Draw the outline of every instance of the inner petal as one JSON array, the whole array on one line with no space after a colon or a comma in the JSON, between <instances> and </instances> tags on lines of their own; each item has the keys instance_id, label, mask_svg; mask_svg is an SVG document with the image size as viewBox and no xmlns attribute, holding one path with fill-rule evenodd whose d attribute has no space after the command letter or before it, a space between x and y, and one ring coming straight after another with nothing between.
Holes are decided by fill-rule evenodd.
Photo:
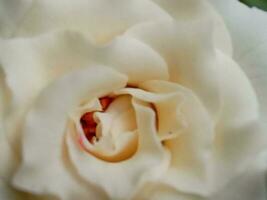
<instances>
[{"instance_id":1,"label":"inner petal","mask_svg":"<svg viewBox=\"0 0 267 200\"><path fill-rule=\"evenodd\" d=\"M187 124L184 118L183 113L180 112L180 108L183 103L184 99L182 94L176 91L167 93L160 93L150 92L142 89L136 88L126 88L118 90L114 93L118 95L126 94L130 95L137 99L141 100L141 101L149 103L149 105L154 111L156 115L156 121L155 125L157 129L157 133L161 141L162 141L174 138L178 136L184 128L186 128Z\"/></svg>"},{"instance_id":2,"label":"inner petal","mask_svg":"<svg viewBox=\"0 0 267 200\"><path fill-rule=\"evenodd\" d=\"M137 142L138 136L136 131L137 127L136 126L135 113L132 104L130 95L122 95L114 97L105 97L98 99L102 109L91 110L82 114L80 120L78 124L81 128L80 129L76 127L77 131L80 132L79 142L83 148L85 150L97 157L104 160L112 162L121 161L126 159L132 156L135 152L137 148Z\"/></svg>"},{"instance_id":3,"label":"inner petal","mask_svg":"<svg viewBox=\"0 0 267 200\"><path fill-rule=\"evenodd\" d=\"M92 144L93 142L93 140L96 136L96 130L97 124L94 118L94 115L95 111L90 111L92 112L87 112L81 117L80 122L86 137ZM99 100L103 111L105 111L110 104L113 100L113 98L107 97L102 97L104 98L100 98Z\"/></svg>"}]
</instances>

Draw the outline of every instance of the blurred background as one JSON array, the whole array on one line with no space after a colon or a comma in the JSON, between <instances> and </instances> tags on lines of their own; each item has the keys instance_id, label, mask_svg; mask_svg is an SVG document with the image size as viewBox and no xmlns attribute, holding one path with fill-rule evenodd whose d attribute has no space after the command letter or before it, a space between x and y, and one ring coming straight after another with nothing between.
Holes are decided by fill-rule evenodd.
<instances>
[{"instance_id":1,"label":"blurred background","mask_svg":"<svg viewBox=\"0 0 267 200\"><path fill-rule=\"evenodd\" d=\"M257 7L263 10L267 11L267 0L239 0L242 2L246 4L251 7Z\"/></svg>"}]
</instances>

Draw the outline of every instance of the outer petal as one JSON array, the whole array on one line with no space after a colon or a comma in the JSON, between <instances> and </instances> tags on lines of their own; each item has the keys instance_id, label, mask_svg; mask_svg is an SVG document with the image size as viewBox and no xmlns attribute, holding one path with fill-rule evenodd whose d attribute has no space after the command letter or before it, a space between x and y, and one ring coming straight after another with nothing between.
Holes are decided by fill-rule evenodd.
<instances>
[{"instance_id":1,"label":"outer petal","mask_svg":"<svg viewBox=\"0 0 267 200\"><path fill-rule=\"evenodd\" d=\"M64 134L68 117L68 113L85 100L106 95L114 90L126 86L127 78L113 70L101 66L97 66L77 71L61 78L56 82L48 87L39 97L35 104L27 116L24 128L23 149L23 159L21 167L17 172L14 178L14 185L19 188L37 194L52 194L67 200L72 199L106 199L105 195L98 188L91 185L85 184L83 180L78 176L76 171L72 166L69 160L64 142Z\"/></svg>"},{"instance_id":2,"label":"outer petal","mask_svg":"<svg viewBox=\"0 0 267 200\"><path fill-rule=\"evenodd\" d=\"M157 128L157 133L160 140L163 141L168 139L175 138L180 134L187 125L183 115L181 112L180 108L184 101L183 94L179 93L179 91L174 91L169 93L157 94L138 89L126 88L115 92L115 94L129 94L135 98L153 105L153 108L157 114L157 121L155 125ZM140 84L139 87L143 88L143 84ZM146 83L148 82L144 82L144 84Z\"/></svg>"},{"instance_id":3,"label":"outer petal","mask_svg":"<svg viewBox=\"0 0 267 200\"><path fill-rule=\"evenodd\" d=\"M169 1L161 0L154 0L155 4L156 3L162 8L174 19L178 21L192 21L202 19L210 19L213 23L214 27L213 40L217 48L221 49L224 52L229 55L232 55L232 49L231 40L228 32L223 20L217 13L209 4L206 0L198 1L200 0L167 0Z\"/></svg>"},{"instance_id":4,"label":"outer petal","mask_svg":"<svg viewBox=\"0 0 267 200\"><path fill-rule=\"evenodd\" d=\"M21 23L15 35L18 36L31 36L49 31L61 29L69 29L79 31L91 36L92 39L96 42L106 42L125 30L130 26L139 22L148 21L158 19L162 19L170 18L160 8L153 3L147 0L129 0L131 1L116 0L111 2L107 0L59 0L55 1L35 0L31 9L27 14Z\"/></svg>"},{"instance_id":5,"label":"outer petal","mask_svg":"<svg viewBox=\"0 0 267 200\"><path fill-rule=\"evenodd\" d=\"M226 200L224 199L231 200L249 200L253 199L258 200L266 200L267 196L267 189L265 184L266 182L266 170L267 162L266 155L262 155L266 157L265 158L259 157L259 159L254 161L255 162L250 163L249 167L241 174L235 178L235 179L220 190L216 192L213 196L208 199L210 200Z\"/></svg>"},{"instance_id":6,"label":"outer petal","mask_svg":"<svg viewBox=\"0 0 267 200\"><path fill-rule=\"evenodd\" d=\"M171 163L167 172L162 178L162 182L167 184L179 191L204 195L210 193L210 183L212 177L210 173L212 162L212 157L211 153L214 134L214 128L213 121L198 98L189 90L176 84L160 81L148 81L141 86L150 91L161 94L162 93L175 92L180 93L183 98L183 102L179 107L180 111L184 116L187 126L181 130L181 133L178 137L164 141L166 148L170 150L172 156Z\"/></svg>"},{"instance_id":7,"label":"outer petal","mask_svg":"<svg viewBox=\"0 0 267 200\"><path fill-rule=\"evenodd\" d=\"M215 58L215 50L211 38L212 36L211 23L204 20L199 20L192 22L184 22L166 21L142 24L131 29L125 34L137 38L150 46L162 56L167 63L169 68L171 81L179 83L193 90L200 98L208 111L214 116L218 113L218 109L220 104L220 100L218 80L217 65Z\"/></svg>"},{"instance_id":8,"label":"outer petal","mask_svg":"<svg viewBox=\"0 0 267 200\"><path fill-rule=\"evenodd\" d=\"M262 125L260 119L257 99L250 83L246 76L235 62L218 51L218 58L221 62L220 69L222 87L221 88L223 101L221 114L216 126L216 136L214 139L214 155L216 160L216 164L214 170L214 174L215 180L213 184L215 190L219 187L223 186L225 183L234 178L244 171L250 162L254 162L259 157L259 153L266 148L267 142L267 138L266 131Z\"/></svg>"},{"instance_id":9,"label":"outer petal","mask_svg":"<svg viewBox=\"0 0 267 200\"><path fill-rule=\"evenodd\" d=\"M32 3L32 0L0 0L0 36L3 37L8 37L12 35L15 30L16 30L18 25L21 21L27 12L31 7Z\"/></svg>"},{"instance_id":10,"label":"outer petal","mask_svg":"<svg viewBox=\"0 0 267 200\"><path fill-rule=\"evenodd\" d=\"M7 119L7 132L16 132L13 128L19 126L14 126L15 122L18 121L25 110L39 93L46 85L67 72L95 63L103 64L123 73L128 76L129 84L135 85L140 82L153 79L168 79L168 71L164 60L153 50L148 46L135 39L123 36L118 38L111 43L102 47L94 45L90 42L82 35L77 33L65 31L44 35L39 37L26 39L13 39L0 41L0 61L5 77L5 82L11 94L9 115ZM16 134L15 138L19 138Z\"/></svg>"},{"instance_id":11,"label":"outer petal","mask_svg":"<svg viewBox=\"0 0 267 200\"><path fill-rule=\"evenodd\" d=\"M261 107L261 111L264 116L265 123L267 123L267 91L266 87L267 83L267 61L266 57L267 53L267 13L263 11L256 8L250 8L243 4L237 1L233 0L227 0L223 1L217 0L210 0L222 15L230 31L233 43L234 53L234 59L241 65L243 69L247 74L251 81L259 97Z\"/></svg>"},{"instance_id":12,"label":"outer petal","mask_svg":"<svg viewBox=\"0 0 267 200\"><path fill-rule=\"evenodd\" d=\"M134 200L160 200L164 199L169 200L253 200L266 200L267 195L265 186L264 185L265 179L264 175L265 175L263 168L260 168L254 164L247 170L239 176L234 179L231 183L227 185L219 191L218 191L210 197L202 197L184 193L178 191L171 187L172 186L157 183L155 184L148 184L139 194Z\"/></svg>"},{"instance_id":13,"label":"outer petal","mask_svg":"<svg viewBox=\"0 0 267 200\"><path fill-rule=\"evenodd\" d=\"M134 200L208 200L192 194L190 194L184 193L180 191L178 191L174 188L169 185L160 183L154 183L150 184L147 184L140 193L136 196Z\"/></svg>"},{"instance_id":14,"label":"outer petal","mask_svg":"<svg viewBox=\"0 0 267 200\"><path fill-rule=\"evenodd\" d=\"M108 195L110 199L131 199L132 195L134 195L138 188L142 186L143 182L160 177L164 171L166 164L169 160L167 155L164 151L156 135L155 124L155 115L152 109L143 105L135 99L133 103L135 109L138 129L138 148L136 153L130 158L121 162L113 163L106 162L98 159L93 156L81 151L76 144L72 140L68 140L70 155L72 161L80 176L84 178L88 183L92 183L103 189Z\"/></svg>"}]
</instances>

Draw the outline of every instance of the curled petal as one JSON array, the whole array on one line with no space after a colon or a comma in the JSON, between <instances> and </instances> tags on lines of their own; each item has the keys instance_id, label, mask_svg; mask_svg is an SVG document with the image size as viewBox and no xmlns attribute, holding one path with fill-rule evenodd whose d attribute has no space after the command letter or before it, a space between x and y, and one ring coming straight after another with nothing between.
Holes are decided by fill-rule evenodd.
<instances>
[{"instance_id":1,"label":"curled petal","mask_svg":"<svg viewBox=\"0 0 267 200\"><path fill-rule=\"evenodd\" d=\"M260 105L260 111L265 124L267 124L267 92L266 88L267 82L267 61L266 57L267 51L267 34L266 36L267 28L267 13L263 11L256 8L250 8L238 1L230 0L226 0L224 3L219 0L210 0L210 1L220 13L223 16L232 38L234 50L234 58L237 62L242 68L250 79L254 87L259 99Z\"/></svg>"},{"instance_id":2,"label":"curled petal","mask_svg":"<svg viewBox=\"0 0 267 200\"><path fill-rule=\"evenodd\" d=\"M163 0L154 0L155 4L156 3L168 13L174 20L179 21L184 21L188 22L201 19L208 19L212 20L214 26L213 35L213 41L216 47L221 50L228 55L232 56L232 48L231 39L225 24L222 18L216 11L207 1L189 0L178 0L180 1L172 0L167 1Z\"/></svg>"},{"instance_id":3,"label":"curled petal","mask_svg":"<svg viewBox=\"0 0 267 200\"><path fill-rule=\"evenodd\" d=\"M223 103L222 105L220 117L216 126L216 136L214 139L214 153L216 160L216 165L214 173L216 178L221 181L214 183L215 188L221 186L242 172L247 166L251 162L258 158L259 153L266 148L267 140L265 131L261 121L258 102L254 91L250 83L245 74L236 63L222 53L218 52L218 58L221 64L220 70L222 87L221 87Z\"/></svg>"},{"instance_id":4,"label":"curled petal","mask_svg":"<svg viewBox=\"0 0 267 200\"><path fill-rule=\"evenodd\" d=\"M0 40L0 61L5 79L3 79L9 90L11 96L9 110L9 116L7 117L6 124L12 145L18 146L17 141L20 137L19 130L12 130L20 126L21 117L37 96L47 85L68 72L81 68L98 64L105 65L128 76L128 83L134 85L146 80L159 79L168 80L168 70L164 61L157 53L148 46L135 39L126 37L119 37L108 45L102 46L95 46L82 35L74 32L66 31L52 33L38 37L25 39L20 39Z\"/></svg>"},{"instance_id":5,"label":"curled petal","mask_svg":"<svg viewBox=\"0 0 267 200\"><path fill-rule=\"evenodd\" d=\"M40 34L47 32L61 29L74 30L91 36L92 40L98 43L103 43L109 41L115 36L124 31L129 27L139 22L148 21L158 19L166 19L168 17L160 8L150 1L146 0L129 1L117 0L114 3L107 0L75 0L77 1L67 0L50 1L42 0L36 0L30 10L22 21L15 34L15 36L25 36L27 37Z\"/></svg>"},{"instance_id":6,"label":"curled petal","mask_svg":"<svg viewBox=\"0 0 267 200\"><path fill-rule=\"evenodd\" d=\"M170 81L177 82L191 89L199 96L206 108L213 116L217 116L220 103L220 99L218 77L215 48L210 38L212 37L211 22L200 20L191 22L183 22L167 21L148 23L133 27L132 29L128 30L126 34L142 41L159 53L165 60L169 67Z\"/></svg>"},{"instance_id":7,"label":"curled petal","mask_svg":"<svg viewBox=\"0 0 267 200\"><path fill-rule=\"evenodd\" d=\"M33 0L11 0L5 1L7 0L1 0L0 3L0 25L1 23L0 30L0 36L3 37L11 37L16 29L18 25L22 20L26 13L28 12L32 5Z\"/></svg>"},{"instance_id":8,"label":"curled petal","mask_svg":"<svg viewBox=\"0 0 267 200\"><path fill-rule=\"evenodd\" d=\"M150 90L143 85L150 81L146 81L138 86L141 88L147 89L148 91L145 91L141 89L125 88L115 92L115 94L127 94L131 95L135 98L140 100L151 104L150 106L153 108L157 118L155 125L157 128L158 135L161 141L177 137L187 125L183 115L180 111L180 108L183 103L184 99L182 94L176 91L168 93L158 93L148 92Z\"/></svg>"},{"instance_id":9,"label":"curled petal","mask_svg":"<svg viewBox=\"0 0 267 200\"><path fill-rule=\"evenodd\" d=\"M84 178L88 183L92 183L103 189L107 193L110 198L117 199L130 199L142 185L146 181L160 177L162 172L169 160L168 153L164 151L156 135L155 125L154 127L155 119L155 115L151 108L141 104L136 100L134 100L133 104L136 114L138 130L138 148L136 153L130 158L121 162L114 163L110 163L100 160L93 156L88 154L80 149L79 147L71 137L68 137L67 141L71 159L80 176Z\"/></svg>"},{"instance_id":10,"label":"curled petal","mask_svg":"<svg viewBox=\"0 0 267 200\"><path fill-rule=\"evenodd\" d=\"M179 85L172 83L161 81L149 81L144 83L142 87L153 92L161 93L178 92L183 95L183 104L180 105L180 112L183 113L187 126L183 129L178 137L163 142L164 146L170 150L172 156L169 168L165 175L163 176L161 181L166 184L177 190L200 195L205 195L209 193L211 188L210 187L211 180L210 171L212 167L212 146L214 134L214 129L213 121L198 98L189 90Z\"/></svg>"},{"instance_id":11,"label":"curled petal","mask_svg":"<svg viewBox=\"0 0 267 200\"><path fill-rule=\"evenodd\" d=\"M46 88L39 97L27 116L23 132L24 136L23 143L23 159L22 164L16 174L13 181L16 187L37 194L52 194L67 199L71 199L76 198L81 199L90 198L94 199L102 193L96 187L86 184L82 181L71 166L64 141L64 135L68 118L68 114L85 99L92 99L98 97L103 96L112 91L121 88L125 86L127 81L126 77L113 70L106 67L99 66L91 67L68 74ZM101 195L99 199L106 197Z\"/></svg>"}]
</instances>

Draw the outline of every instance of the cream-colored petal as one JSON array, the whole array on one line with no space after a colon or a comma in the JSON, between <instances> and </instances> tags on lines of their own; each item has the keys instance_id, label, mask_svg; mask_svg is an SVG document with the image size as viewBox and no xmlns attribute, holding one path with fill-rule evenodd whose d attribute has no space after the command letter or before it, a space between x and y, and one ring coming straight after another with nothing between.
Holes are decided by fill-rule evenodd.
<instances>
[{"instance_id":1,"label":"cream-colored petal","mask_svg":"<svg viewBox=\"0 0 267 200\"><path fill-rule=\"evenodd\" d=\"M236 177L229 183L224 187L218 191L217 191L207 200L215 200L213 199L220 200L249 200L253 199L258 200L264 200L267 198L266 181L266 162L264 167L259 161L255 161L251 163L250 164L250 165L248 169L247 169ZM265 159L266 161L266 156Z\"/></svg>"},{"instance_id":2,"label":"cream-colored petal","mask_svg":"<svg viewBox=\"0 0 267 200\"><path fill-rule=\"evenodd\" d=\"M260 111L265 124L267 124L267 92L266 88L267 82L267 61L266 57L267 51L267 25L267 13L264 11L257 8L250 8L244 4L238 1L232 0L221 1L219 0L210 0L221 14L224 18L232 37L234 52L234 58L236 61L242 68L250 79L254 87L259 99L260 105Z\"/></svg>"},{"instance_id":3,"label":"cream-colored petal","mask_svg":"<svg viewBox=\"0 0 267 200\"><path fill-rule=\"evenodd\" d=\"M130 83L134 84L150 79L168 79L168 71L164 61L160 56L149 47L134 39L125 37L120 37L108 45L100 47L95 46L80 34L66 31L53 33L31 39L0 40L0 60L8 85L13 92L14 104L23 103L34 96L50 81L67 72L85 66L91 63L96 63L104 64L124 73L128 75Z\"/></svg>"},{"instance_id":4,"label":"cream-colored petal","mask_svg":"<svg viewBox=\"0 0 267 200\"><path fill-rule=\"evenodd\" d=\"M208 19L212 20L214 26L213 35L213 40L215 44L216 48L220 49L228 55L232 55L232 48L231 39L227 29L222 18L216 11L214 8L212 8L206 0L201 1L197 0L171 0L167 1L163 0L153 0L162 8L174 19L178 21L192 21L202 19Z\"/></svg>"},{"instance_id":5,"label":"cream-colored petal","mask_svg":"<svg viewBox=\"0 0 267 200\"><path fill-rule=\"evenodd\" d=\"M0 61L4 76L5 76L5 82L6 86L9 90L9 103L6 107L8 115L5 118L5 126L9 139L14 147L18 145L18 141L20 138L21 117L25 114L25 110L30 106L32 102L42 89L55 78L78 66L82 66L89 63L85 61L86 55L78 52L84 52L84 45L82 40L79 40L80 36L69 32L62 32L58 33L55 33L32 39L20 39L0 40ZM76 55L72 53L76 51Z\"/></svg>"},{"instance_id":6,"label":"cream-colored petal","mask_svg":"<svg viewBox=\"0 0 267 200\"><path fill-rule=\"evenodd\" d=\"M114 3L107 0L78 0L74 1L70 0L59 0L55 1L35 0L31 9L27 14L21 23L14 36L26 36L26 37L50 31L61 29L75 30L76 31L82 32L89 36L96 42L101 43L109 41L115 36L126 30L128 27L140 22L168 18L168 17L160 8L150 1L146 0L129 1L117 0Z\"/></svg>"},{"instance_id":7,"label":"cream-colored petal","mask_svg":"<svg viewBox=\"0 0 267 200\"><path fill-rule=\"evenodd\" d=\"M167 80L169 77L169 73L167 65L162 57L149 46L133 38L125 36L121 36L116 39L111 43L103 48L98 49L94 48L90 51L94 56L92 56L92 61L95 57L96 62L102 63L115 69L129 76L129 84L133 85L137 85L141 82L148 80Z\"/></svg>"},{"instance_id":8,"label":"cream-colored petal","mask_svg":"<svg viewBox=\"0 0 267 200\"><path fill-rule=\"evenodd\" d=\"M30 196L12 188L8 182L1 180L1 177L0 180L0 199L3 200L34 200L30 198ZM37 200L39 200L38 198Z\"/></svg>"},{"instance_id":9,"label":"cream-colored petal","mask_svg":"<svg viewBox=\"0 0 267 200\"><path fill-rule=\"evenodd\" d=\"M219 88L217 66L215 49L211 39L212 37L212 23L205 20L198 20L191 22L182 22L166 21L143 24L136 26L129 30L126 34L133 37L137 38L153 48L156 51L164 58L167 63L169 68L170 80L181 84L191 89L199 96L206 108L213 116L218 114L218 111L220 103Z\"/></svg>"},{"instance_id":10,"label":"cream-colored petal","mask_svg":"<svg viewBox=\"0 0 267 200\"><path fill-rule=\"evenodd\" d=\"M17 156L12 149L7 139L7 134L3 125L3 119L5 116L7 109L8 101L9 93L8 95L8 90L5 84L5 79L3 74L1 70L0 72L0 199L6 199L15 200L19 198L20 197L24 197L20 192L16 190L10 185L10 181L13 173L17 166L18 160Z\"/></svg>"},{"instance_id":11,"label":"cream-colored petal","mask_svg":"<svg viewBox=\"0 0 267 200\"><path fill-rule=\"evenodd\" d=\"M0 62L5 75L6 83L10 90L11 96L11 106L9 111L9 115L6 119L8 132L11 132L10 139L13 145L17 146L16 140L19 138L18 131L13 129L19 127L19 125L15 126L20 120L26 109L43 88L55 79L70 71L96 63L104 64L127 75L129 84L135 85L146 80L159 79L168 80L168 71L164 60L148 46L135 39L121 36L108 45L100 47L95 46L80 34L74 32L64 31L49 34L34 38L26 39L22 39L0 40Z\"/></svg>"},{"instance_id":12,"label":"cream-colored petal","mask_svg":"<svg viewBox=\"0 0 267 200\"><path fill-rule=\"evenodd\" d=\"M139 194L132 200L206 200L206 199L199 196L188 193L189 194L184 193L181 191L176 190L176 189L169 185L161 183L149 183L139 191Z\"/></svg>"},{"instance_id":13,"label":"cream-colored petal","mask_svg":"<svg viewBox=\"0 0 267 200\"><path fill-rule=\"evenodd\" d=\"M173 91L169 93L164 94L160 94L151 92L148 92L151 89L145 87L146 81L138 86L147 90L147 91L141 90L143 89L125 88L115 92L115 94L127 94L131 95L135 98L145 102L150 103L150 105L154 110L157 117L156 124L158 136L161 141L177 137L187 125L187 123L183 115L180 111L180 107L182 106L184 99L182 94L176 91Z\"/></svg>"},{"instance_id":14,"label":"cream-colored petal","mask_svg":"<svg viewBox=\"0 0 267 200\"><path fill-rule=\"evenodd\" d=\"M7 140L7 135L5 131L3 122L6 112L6 108L8 104L8 91L5 84L4 76L0 67L0 161L1 159L0 166L0 180L4 177L8 177L10 174L10 170L15 166L12 166L14 161L16 161L16 157L13 153Z\"/></svg>"},{"instance_id":15,"label":"cream-colored petal","mask_svg":"<svg viewBox=\"0 0 267 200\"><path fill-rule=\"evenodd\" d=\"M161 144L156 135L155 124L155 115L151 108L147 107L134 99L133 104L136 112L138 131L138 148L136 153L130 158L121 162L113 163L102 161L82 150L74 139L68 136L67 140L72 161L78 172L88 183L94 183L99 187L104 189L111 199L131 199L131 196L134 195L138 188L141 187L143 182L149 180L157 178L162 174L163 170L168 162L168 155L161 146Z\"/></svg>"},{"instance_id":16,"label":"cream-colored petal","mask_svg":"<svg viewBox=\"0 0 267 200\"><path fill-rule=\"evenodd\" d=\"M31 7L33 1L31 0L1 0L0 3L0 36L3 37L11 37L14 32L17 28L17 27L27 12Z\"/></svg>"},{"instance_id":17,"label":"cream-colored petal","mask_svg":"<svg viewBox=\"0 0 267 200\"><path fill-rule=\"evenodd\" d=\"M181 112L184 116L187 126L182 131L180 135L176 138L164 141L164 144L166 148L170 149L171 153L171 163L168 171L162 178L162 182L170 185L180 191L203 195L208 193L210 189L210 181L211 157L212 145L214 134L214 126L213 121L197 97L189 90L179 85L172 83L161 81L149 81L144 83L142 87L153 92L161 93L172 92L176 91L183 95L183 104L179 107Z\"/></svg>"},{"instance_id":18,"label":"cream-colored petal","mask_svg":"<svg viewBox=\"0 0 267 200\"><path fill-rule=\"evenodd\" d=\"M12 174L14 169L16 169L18 160L17 156L12 149L9 144L3 128L1 124L0 122L0 125L0 165L0 180L2 179L8 182Z\"/></svg>"},{"instance_id":19,"label":"cream-colored petal","mask_svg":"<svg viewBox=\"0 0 267 200\"><path fill-rule=\"evenodd\" d=\"M122 96L118 96L111 104L105 112L111 115L113 120L111 127L111 133L112 133L114 137L118 137L118 135L124 131L135 130L136 128L136 118L132 105L131 101L131 97L127 96L128 95L124 95Z\"/></svg>"},{"instance_id":20,"label":"cream-colored petal","mask_svg":"<svg viewBox=\"0 0 267 200\"><path fill-rule=\"evenodd\" d=\"M105 194L100 189L86 183L76 174L76 170L72 168L72 164L69 162L67 149L64 143L64 135L68 118L68 114L77 106L81 103L87 100L106 95L114 90L124 87L128 78L109 68L100 66L91 67L68 74L55 82L45 89L38 98L28 114L23 131L23 159L22 164L16 173L13 181L15 186L24 190L39 194L52 194L68 200L73 199L85 199L92 198L105 199Z\"/></svg>"},{"instance_id":21,"label":"cream-colored petal","mask_svg":"<svg viewBox=\"0 0 267 200\"><path fill-rule=\"evenodd\" d=\"M221 87L223 103L221 114L216 127L216 136L214 142L214 154L217 162L214 173L217 180L221 181L214 181L214 188L219 187L239 174L245 169L249 163L254 162L254 160L258 158L259 154L267 146L267 140L266 131L261 123L257 98L251 85L245 74L236 63L221 53L218 53L221 64L220 70L222 87Z\"/></svg>"},{"instance_id":22,"label":"cream-colored petal","mask_svg":"<svg viewBox=\"0 0 267 200\"><path fill-rule=\"evenodd\" d=\"M70 127L74 130L69 132L76 132L76 140L79 140L83 148L90 153L103 160L110 162L117 162L122 161L129 158L136 152L138 140L137 130L135 115L131 102L131 98L125 95L116 97L109 106L104 112L98 112L99 109L96 103L92 102L91 107L87 107L81 106L87 110L80 109L70 116L73 120L75 127ZM89 142L85 135L85 134L80 123L80 119L83 114L87 112L91 112L95 111L93 118L97 124L95 137Z\"/></svg>"}]
</instances>

